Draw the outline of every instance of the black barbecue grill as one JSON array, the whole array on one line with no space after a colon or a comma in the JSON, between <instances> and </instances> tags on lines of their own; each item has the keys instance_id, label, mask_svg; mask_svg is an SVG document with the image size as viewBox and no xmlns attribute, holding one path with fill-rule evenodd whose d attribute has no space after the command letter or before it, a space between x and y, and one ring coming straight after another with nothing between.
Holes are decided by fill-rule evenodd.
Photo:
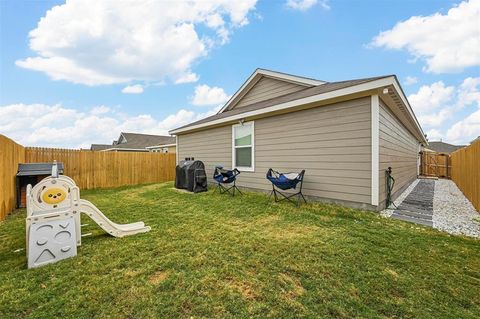
<instances>
[{"instance_id":1,"label":"black barbecue grill","mask_svg":"<svg viewBox=\"0 0 480 319\"><path fill-rule=\"evenodd\" d=\"M184 189L196 193L200 192L207 191L207 178L205 170L205 166L203 162L196 160L192 158L187 158L184 160L180 161L176 168L176 172L175 187L178 189Z\"/></svg>"}]
</instances>

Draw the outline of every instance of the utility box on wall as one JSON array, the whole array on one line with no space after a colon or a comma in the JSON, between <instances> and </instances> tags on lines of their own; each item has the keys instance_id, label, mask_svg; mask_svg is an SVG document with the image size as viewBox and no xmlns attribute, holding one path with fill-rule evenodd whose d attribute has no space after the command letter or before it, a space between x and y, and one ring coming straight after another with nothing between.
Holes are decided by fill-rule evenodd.
<instances>
[{"instance_id":1,"label":"utility box on wall","mask_svg":"<svg viewBox=\"0 0 480 319\"><path fill-rule=\"evenodd\" d=\"M52 163L29 163L25 164L18 164L18 172L16 176L16 189L17 193L16 200L16 208L22 208L26 207L26 188L28 184L35 185L39 182L44 178L51 175L52 171ZM63 163L57 163L58 167L59 174L63 174L64 168Z\"/></svg>"}]
</instances>

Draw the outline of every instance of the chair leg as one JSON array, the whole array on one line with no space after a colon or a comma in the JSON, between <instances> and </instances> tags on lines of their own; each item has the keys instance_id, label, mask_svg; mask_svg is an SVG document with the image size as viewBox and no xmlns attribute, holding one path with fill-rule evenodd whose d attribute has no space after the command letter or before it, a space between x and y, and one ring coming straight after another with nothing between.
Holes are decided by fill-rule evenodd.
<instances>
[{"instance_id":1,"label":"chair leg","mask_svg":"<svg viewBox=\"0 0 480 319\"><path fill-rule=\"evenodd\" d=\"M235 186L235 187L240 195L244 195L243 194L238 187Z\"/></svg>"},{"instance_id":2,"label":"chair leg","mask_svg":"<svg viewBox=\"0 0 480 319\"><path fill-rule=\"evenodd\" d=\"M307 202L303 194L303 193L300 192L300 194L303 199L306 204Z\"/></svg>"},{"instance_id":3,"label":"chair leg","mask_svg":"<svg viewBox=\"0 0 480 319\"><path fill-rule=\"evenodd\" d=\"M219 183L218 186L219 192L220 194L224 194L225 192L229 192L228 191L224 186Z\"/></svg>"},{"instance_id":4,"label":"chair leg","mask_svg":"<svg viewBox=\"0 0 480 319\"><path fill-rule=\"evenodd\" d=\"M290 194L285 194L273 188L269 196L269 199L273 193L275 200L275 202L278 202L286 200L294 204L298 207L300 206L300 202L303 198L303 200L306 204L307 202L301 191L296 193ZM281 199L279 195L283 197Z\"/></svg>"},{"instance_id":5,"label":"chair leg","mask_svg":"<svg viewBox=\"0 0 480 319\"><path fill-rule=\"evenodd\" d=\"M224 194L227 193L233 197L234 197L236 192L237 192L241 195L244 195L236 185L234 182L233 185L229 187L226 187L220 183L218 183L217 186L218 189L220 194Z\"/></svg>"}]
</instances>

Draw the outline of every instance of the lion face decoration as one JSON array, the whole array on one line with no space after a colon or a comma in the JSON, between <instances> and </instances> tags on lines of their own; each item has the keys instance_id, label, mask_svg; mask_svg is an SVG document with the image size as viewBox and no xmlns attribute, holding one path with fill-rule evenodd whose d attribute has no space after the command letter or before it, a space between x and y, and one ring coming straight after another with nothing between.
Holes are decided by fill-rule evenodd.
<instances>
[{"instance_id":1,"label":"lion face decoration","mask_svg":"<svg viewBox=\"0 0 480 319\"><path fill-rule=\"evenodd\" d=\"M66 199L67 195L66 191L64 189L60 188L48 188L43 191L42 198L43 202L49 204L55 205L60 203Z\"/></svg>"}]
</instances>

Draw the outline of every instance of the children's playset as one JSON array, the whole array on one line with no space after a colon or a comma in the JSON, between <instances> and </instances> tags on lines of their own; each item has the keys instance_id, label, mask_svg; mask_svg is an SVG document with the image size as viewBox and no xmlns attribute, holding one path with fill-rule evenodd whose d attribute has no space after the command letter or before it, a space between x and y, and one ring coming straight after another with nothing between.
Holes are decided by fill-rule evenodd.
<instances>
[{"instance_id":1,"label":"children's playset","mask_svg":"<svg viewBox=\"0 0 480 319\"><path fill-rule=\"evenodd\" d=\"M116 224L106 217L95 205L88 201L80 198L80 190L72 179L66 176L58 174L58 168L56 162L53 163L51 176L45 178L33 187L28 185L27 190L26 244L27 248L28 268L33 268L77 255L77 246L81 246L81 229L80 214L84 213L100 226L107 233L116 237L122 237L150 231L150 227L141 222L126 224Z\"/></svg>"}]
</instances>

